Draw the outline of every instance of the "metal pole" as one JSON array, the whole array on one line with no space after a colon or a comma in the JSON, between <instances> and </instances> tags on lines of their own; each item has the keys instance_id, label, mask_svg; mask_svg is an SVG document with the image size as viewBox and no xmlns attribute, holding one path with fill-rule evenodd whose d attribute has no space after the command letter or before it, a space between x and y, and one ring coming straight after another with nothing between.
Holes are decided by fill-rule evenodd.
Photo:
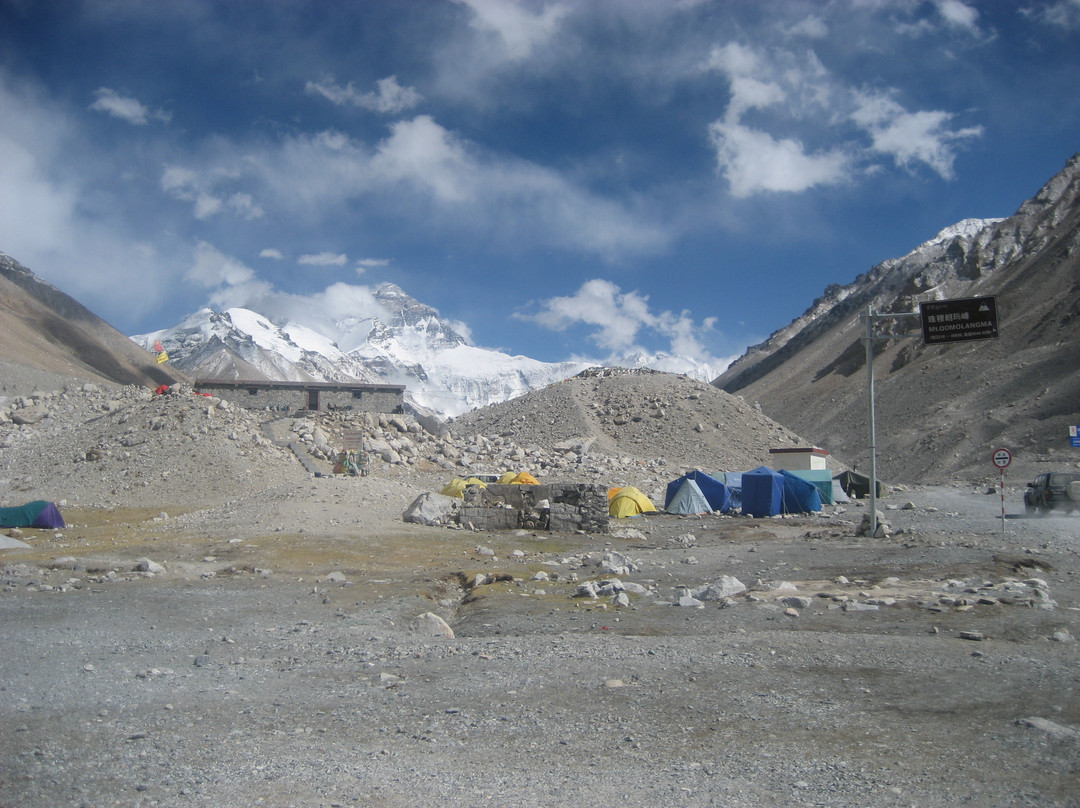
<instances>
[{"instance_id":1,"label":"metal pole","mask_svg":"<svg viewBox=\"0 0 1080 808\"><path fill-rule=\"evenodd\" d=\"M870 536L873 537L877 531L877 487L876 464L876 436L874 390L873 349L873 329L872 325L874 320L872 305L868 304L866 312L866 323L865 346L868 384L867 388L869 421L870 482Z\"/></svg>"},{"instance_id":2,"label":"metal pole","mask_svg":"<svg viewBox=\"0 0 1080 808\"><path fill-rule=\"evenodd\" d=\"M1000 468L1000 486L1001 508L1001 517L1002 535L1005 536L1005 501L1004 480L1005 468Z\"/></svg>"}]
</instances>

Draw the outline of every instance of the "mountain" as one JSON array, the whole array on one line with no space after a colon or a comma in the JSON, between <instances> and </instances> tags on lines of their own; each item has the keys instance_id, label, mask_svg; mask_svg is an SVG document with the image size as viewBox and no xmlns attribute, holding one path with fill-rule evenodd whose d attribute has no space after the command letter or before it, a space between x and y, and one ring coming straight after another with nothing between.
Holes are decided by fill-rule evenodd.
<instances>
[{"instance_id":1,"label":"mountain","mask_svg":"<svg viewBox=\"0 0 1080 808\"><path fill-rule=\"evenodd\" d=\"M1009 472L1022 475L1041 465L1075 465L1080 458L1069 446L1067 427L1080 424L1080 154L1011 216L997 220L966 220L946 229L901 258L884 261L846 286L832 285L800 317L751 348L712 383L759 405L765 414L864 470L870 467L864 315L868 307L875 313L915 312L924 301L995 295L1000 329L998 339L927 346L920 338L901 336L907 327L903 319L878 321L874 328L876 436L879 476L895 481L942 480L957 476L996 478L990 457L996 447L1010 448L1017 460Z\"/></svg>"},{"instance_id":2,"label":"mountain","mask_svg":"<svg viewBox=\"0 0 1080 808\"><path fill-rule=\"evenodd\" d=\"M29 370L56 376L155 387L184 380L183 374L158 364L154 355L138 348L123 334L66 294L40 278L6 254L0 253L0 364L4 365L0 379L0 389L7 389L17 373Z\"/></svg>"},{"instance_id":3,"label":"mountain","mask_svg":"<svg viewBox=\"0 0 1080 808\"><path fill-rule=\"evenodd\" d=\"M238 380L287 380L292 381L393 383L405 385L410 400L426 409L449 416L514 397L572 376L589 365L583 362L550 363L473 346L455 329L440 318L436 310L412 298L393 283L383 283L373 294L381 316L347 318L320 327L335 334L335 340L307 325L294 322L276 323L249 309L231 308L219 313L206 308L192 314L175 327L130 338L148 350L159 340L169 354L170 362L192 377Z\"/></svg>"}]
</instances>

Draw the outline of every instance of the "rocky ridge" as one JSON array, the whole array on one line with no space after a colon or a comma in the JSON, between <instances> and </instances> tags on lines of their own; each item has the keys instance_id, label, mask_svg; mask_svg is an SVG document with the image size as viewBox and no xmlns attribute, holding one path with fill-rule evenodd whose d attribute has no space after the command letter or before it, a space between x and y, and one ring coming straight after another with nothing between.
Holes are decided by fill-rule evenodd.
<instances>
[{"instance_id":1,"label":"rocky ridge","mask_svg":"<svg viewBox=\"0 0 1080 808\"><path fill-rule=\"evenodd\" d=\"M908 322L886 319L876 322L874 344L879 472L888 479L906 482L943 482L958 477L986 476L992 451L1003 446L1013 450L1015 470L1027 477L1054 465L1073 464L1066 428L1080 422L1080 354L1070 348L1080 340L1080 274L1080 156L1076 156L1036 194L1007 219L965 221L946 229L902 258L885 260L847 286L832 286L799 318L750 350L712 383L760 404L766 414L865 469L868 463L864 314L869 306L876 314L915 312L923 301L995 295L1000 337L992 340L933 345L902 337Z\"/></svg>"}]
</instances>

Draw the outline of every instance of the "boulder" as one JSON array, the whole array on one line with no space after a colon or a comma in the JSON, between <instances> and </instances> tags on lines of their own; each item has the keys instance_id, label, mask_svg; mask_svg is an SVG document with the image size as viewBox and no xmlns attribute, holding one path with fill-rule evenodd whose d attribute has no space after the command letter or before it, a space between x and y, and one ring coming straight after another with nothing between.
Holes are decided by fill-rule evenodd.
<instances>
[{"instance_id":1,"label":"boulder","mask_svg":"<svg viewBox=\"0 0 1080 808\"><path fill-rule=\"evenodd\" d=\"M455 634L453 630L446 622L443 618L431 612L427 612L414 619L412 623L412 627L415 632L428 636L443 636L451 639L455 638Z\"/></svg>"},{"instance_id":2,"label":"boulder","mask_svg":"<svg viewBox=\"0 0 1080 808\"><path fill-rule=\"evenodd\" d=\"M455 498L442 495L438 493L428 492L418 496L404 512L403 517L405 522L415 523L430 526L444 525L450 523L460 501Z\"/></svg>"},{"instance_id":3,"label":"boulder","mask_svg":"<svg viewBox=\"0 0 1080 808\"><path fill-rule=\"evenodd\" d=\"M723 575L716 581L691 592L694 598L706 601L712 601L721 600L745 592L747 588L741 581L731 576Z\"/></svg>"}]
</instances>

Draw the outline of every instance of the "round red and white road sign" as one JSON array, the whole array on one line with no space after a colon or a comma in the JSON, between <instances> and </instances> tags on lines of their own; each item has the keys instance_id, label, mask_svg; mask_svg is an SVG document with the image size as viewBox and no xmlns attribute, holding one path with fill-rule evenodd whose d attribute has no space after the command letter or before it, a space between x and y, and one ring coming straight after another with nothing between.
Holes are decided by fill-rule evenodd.
<instances>
[{"instance_id":1,"label":"round red and white road sign","mask_svg":"<svg viewBox=\"0 0 1080 808\"><path fill-rule=\"evenodd\" d=\"M1004 469L1011 463L1012 457L1011 453L1006 448L1000 448L995 451L993 455L993 463L997 468Z\"/></svg>"}]
</instances>

